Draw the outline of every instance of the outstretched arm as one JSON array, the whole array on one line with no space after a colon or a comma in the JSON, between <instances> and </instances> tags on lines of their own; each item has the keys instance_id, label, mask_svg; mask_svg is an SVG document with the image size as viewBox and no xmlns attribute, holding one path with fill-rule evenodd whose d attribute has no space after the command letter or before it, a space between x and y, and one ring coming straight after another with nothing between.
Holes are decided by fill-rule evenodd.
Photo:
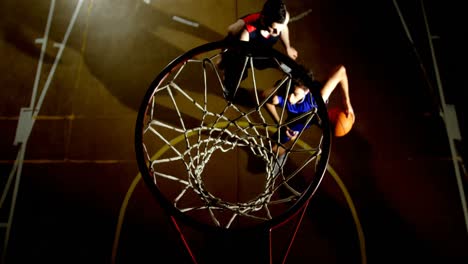
<instances>
[{"instance_id":1,"label":"outstretched arm","mask_svg":"<svg viewBox=\"0 0 468 264\"><path fill-rule=\"evenodd\" d=\"M286 15L286 19L284 23L286 25L282 32L281 33L280 38L286 51L287 55L291 58L295 60L298 56L298 54L297 50L290 45L289 34L289 29L287 23L288 25L289 19L289 12L287 12Z\"/></svg>"},{"instance_id":2,"label":"outstretched arm","mask_svg":"<svg viewBox=\"0 0 468 264\"><path fill-rule=\"evenodd\" d=\"M321 94L324 101L327 101L329 97L336 87L340 84L343 94L343 101L347 115L354 115L354 111L351 104L349 93L349 88L348 79L345 67L341 64L337 69L328 79L321 90Z\"/></svg>"}]
</instances>

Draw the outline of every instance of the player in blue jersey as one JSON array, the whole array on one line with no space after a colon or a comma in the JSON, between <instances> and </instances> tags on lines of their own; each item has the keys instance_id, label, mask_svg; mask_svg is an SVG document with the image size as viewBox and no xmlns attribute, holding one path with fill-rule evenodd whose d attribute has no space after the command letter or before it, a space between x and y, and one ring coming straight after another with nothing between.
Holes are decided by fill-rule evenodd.
<instances>
[{"instance_id":1,"label":"player in blue jersey","mask_svg":"<svg viewBox=\"0 0 468 264\"><path fill-rule=\"evenodd\" d=\"M303 114L317 108L317 104L308 87L307 88L300 79L294 79L292 82L289 94L285 95L278 93L270 97L265 106L275 121L278 123L280 122L280 117L277 111L277 107L282 107L286 104L287 117L284 123L291 121ZM348 79L345 67L340 64L331 75L320 90L320 93L324 102L327 102L331 94L335 89L336 87L340 86L342 91L344 108L347 115L354 115L354 111L350 101ZM303 117L293 122L286 127L286 129L280 129L279 143L284 144L292 140L296 139L297 135L304 129L310 127L311 123L305 125L307 117ZM268 98L276 87L272 87L264 91L263 94L264 98ZM280 156L284 154L284 149L279 147L278 151ZM277 134L273 135L273 139L278 139ZM309 70L309 76L313 80L312 74ZM273 150L275 153L277 149L276 145ZM319 83L314 81L317 85Z\"/></svg>"}]
</instances>

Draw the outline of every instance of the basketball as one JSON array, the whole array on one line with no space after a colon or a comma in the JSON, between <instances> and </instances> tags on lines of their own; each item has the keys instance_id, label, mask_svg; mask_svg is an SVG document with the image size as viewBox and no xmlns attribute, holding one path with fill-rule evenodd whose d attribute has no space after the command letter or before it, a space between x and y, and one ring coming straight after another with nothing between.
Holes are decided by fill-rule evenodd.
<instances>
[{"instance_id":1,"label":"basketball","mask_svg":"<svg viewBox=\"0 0 468 264\"><path fill-rule=\"evenodd\" d=\"M332 126L332 131L335 137L341 137L347 134L351 129L354 123L355 119L354 115L349 115L347 118L345 111L339 108L333 108L328 110L329 119Z\"/></svg>"}]
</instances>

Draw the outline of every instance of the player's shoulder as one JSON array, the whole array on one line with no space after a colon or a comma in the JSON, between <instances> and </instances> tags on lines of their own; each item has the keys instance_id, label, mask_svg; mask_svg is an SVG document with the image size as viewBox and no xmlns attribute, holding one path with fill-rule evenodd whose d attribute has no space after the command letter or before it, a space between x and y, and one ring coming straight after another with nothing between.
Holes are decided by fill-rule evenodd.
<instances>
[{"instance_id":1,"label":"player's shoulder","mask_svg":"<svg viewBox=\"0 0 468 264\"><path fill-rule=\"evenodd\" d=\"M249 24L247 24L246 23L245 28L249 34L255 31L257 28L255 25Z\"/></svg>"},{"instance_id":2,"label":"player's shoulder","mask_svg":"<svg viewBox=\"0 0 468 264\"><path fill-rule=\"evenodd\" d=\"M260 14L261 16L260 12L255 12L257 13L251 13L246 15L240 18L246 23L244 24L251 24L260 19Z\"/></svg>"}]
</instances>

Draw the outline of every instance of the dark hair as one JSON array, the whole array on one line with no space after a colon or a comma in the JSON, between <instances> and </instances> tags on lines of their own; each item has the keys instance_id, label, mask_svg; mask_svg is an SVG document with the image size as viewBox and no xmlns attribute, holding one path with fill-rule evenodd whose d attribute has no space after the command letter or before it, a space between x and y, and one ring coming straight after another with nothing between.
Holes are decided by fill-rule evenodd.
<instances>
[{"instance_id":1,"label":"dark hair","mask_svg":"<svg viewBox=\"0 0 468 264\"><path fill-rule=\"evenodd\" d=\"M283 1L281 0L267 0L264 4L261 13L263 20L264 24L268 26L269 25L276 22L277 23L284 23L286 19L286 14L287 12L286 7Z\"/></svg>"},{"instance_id":2,"label":"dark hair","mask_svg":"<svg viewBox=\"0 0 468 264\"><path fill-rule=\"evenodd\" d=\"M292 80L292 84L295 86L306 86L305 83L303 76L304 72L314 83L315 81L314 75L312 71L312 70L309 69L304 66L305 65L299 64L298 66L300 74L297 74L293 76Z\"/></svg>"},{"instance_id":3,"label":"dark hair","mask_svg":"<svg viewBox=\"0 0 468 264\"><path fill-rule=\"evenodd\" d=\"M305 89L314 90L319 90L322 88L322 84L319 81L315 80L314 76L313 71L307 68L303 65L302 64L298 64L297 70L295 70L293 75L291 77L291 89L293 89L288 92L290 93L293 91L296 86L301 86L305 88ZM278 89L277 93L283 96L286 96L287 86L287 82L286 82ZM304 80L308 77L309 77L311 81L310 85L306 85L306 81ZM282 80L280 79L275 82L275 86L279 85L279 84Z\"/></svg>"}]
</instances>

